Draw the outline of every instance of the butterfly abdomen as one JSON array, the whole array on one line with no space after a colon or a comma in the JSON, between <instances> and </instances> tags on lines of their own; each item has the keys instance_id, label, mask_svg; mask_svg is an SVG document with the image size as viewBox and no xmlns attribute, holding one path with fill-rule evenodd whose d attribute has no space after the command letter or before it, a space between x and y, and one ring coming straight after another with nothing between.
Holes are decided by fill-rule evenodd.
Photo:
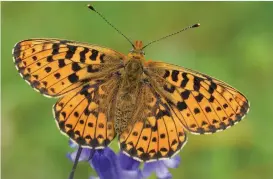
<instances>
[{"instance_id":1,"label":"butterfly abdomen","mask_svg":"<svg viewBox=\"0 0 273 179\"><path fill-rule=\"evenodd\" d=\"M127 107L127 108L121 108L121 105L118 105L115 112L115 120L114 125L115 131L119 134L121 133L126 129L131 118L133 113L133 108L128 106ZM125 105L123 106L125 107Z\"/></svg>"},{"instance_id":2,"label":"butterfly abdomen","mask_svg":"<svg viewBox=\"0 0 273 179\"><path fill-rule=\"evenodd\" d=\"M118 134L122 132L126 129L126 127L132 122L132 118L137 104L137 100L136 97L137 97L138 86L134 84L131 84L131 87L130 87L130 83L128 83L128 80L122 84L117 95L117 93L116 108L115 108L115 129ZM135 81L131 83L135 83ZM130 88L134 86L134 88ZM125 85L124 83L126 83ZM123 81L124 81L125 79Z\"/></svg>"},{"instance_id":3,"label":"butterfly abdomen","mask_svg":"<svg viewBox=\"0 0 273 179\"><path fill-rule=\"evenodd\" d=\"M115 129L117 133L120 133L124 131L133 120L134 122L133 116L136 109L138 92L143 72L142 63L137 59L133 59L128 61L122 74L122 82L121 82L117 96L115 112Z\"/></svg>"}]
</instances>

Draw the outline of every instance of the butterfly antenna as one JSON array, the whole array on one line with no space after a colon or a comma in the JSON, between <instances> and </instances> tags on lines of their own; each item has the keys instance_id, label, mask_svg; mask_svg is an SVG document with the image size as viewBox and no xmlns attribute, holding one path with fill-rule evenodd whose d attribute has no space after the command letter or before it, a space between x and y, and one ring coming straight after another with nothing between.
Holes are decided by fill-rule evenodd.
<instances>
[{"instance_id":1,"label":"butterfly antenna","mask_svg":"<svg viewBox=\"0 0 273 179\"><path fill-rule=\"evenodd\" d=\"M79 160L81 152L82 152L82 148L83 147L79 146L76 156L73 166L71 173L70 171L69 179L73 179L74 178L74 174Z\"/></svg>"},{"instance_id":2,"label":"butterfly antenna","mask_svg":"<svg viewBox=\"0 0 273 179\"><path fill-rule=\"evenodd\" d=\"M143 47L142 50L148 46L156 42L172 36L177 34L183 31L193 28L199 27L201 25L198 23L193 25L192 25L185 28L181 30L176 32L163 37L156 40L152 41Z\"/></svg>"},{"instance_id":3,"label":"butterfly antenna","mask_svg":"<svg viewBox=\"0 0 273 179\"><path fill-rule=\"evenodd\" d=\"M87 7L98 14L98 15L103 19L113 28L120 34L128 40L133 47L134 48L135 48L133 44L129 38L128 38L114 26L101 14L97 11L96 11L94 7L89 4L88 3Z\"/></svg>"}]
</instances>

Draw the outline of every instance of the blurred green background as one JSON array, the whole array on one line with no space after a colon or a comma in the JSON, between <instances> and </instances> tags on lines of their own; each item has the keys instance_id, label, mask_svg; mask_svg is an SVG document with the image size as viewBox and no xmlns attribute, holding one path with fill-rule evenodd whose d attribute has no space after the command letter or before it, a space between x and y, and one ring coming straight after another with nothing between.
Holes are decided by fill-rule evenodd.
<instances>
[{"instance_id":1,"label":"blurred green background","mask_svg":"<svg viewBox=\"0 0 273 179\"><path fill-rule=\"evenodd\" d=\"M273 46L273 27L272 23L273 11L273 2L93 2L94 6L117 27L132 40L142 40L146 43L179 30L194 23L200 23L202 27L187 31L152 45L146 49L146 58L179 65L205 73L227 82L245 94L251 103L250 113L242 122L228 130L212 135L205 135L201 136L189 135L189 141L181 152L182 162L178 169L171 169L174 179L273 179L273 173ZM1 35L2 107L2 179L8 179L27 178L32 179L66 179L73 165L64 155L71 150L67 143L68 139L59 133L53 118L51 108L56 99L48 99L37 93L20 77L14 66L11 51L15 43L23 39L43 37L60 38L92 43L112 48L126 54L131 48L130 44L110 27L96 14L88 10L86 6L87 2L1 2ZM75 179L87 179L92 171L87 163L81 163L77 169ZM113 142L111 147L117 150L117 143Z\"/></svg>"}]
</instances>

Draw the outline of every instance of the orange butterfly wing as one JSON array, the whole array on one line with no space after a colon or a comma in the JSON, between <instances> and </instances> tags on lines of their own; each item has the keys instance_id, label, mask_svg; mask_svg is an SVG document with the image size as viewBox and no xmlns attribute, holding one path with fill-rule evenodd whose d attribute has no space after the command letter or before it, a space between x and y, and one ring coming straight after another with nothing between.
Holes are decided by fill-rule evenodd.
<instances>
[{"instance_id":1,"label":"orange butterfly wing","mask_svg":"<svg viewBox=\"0 0 273 179\"><path fill-rule=\"evenodd\" d=\"M110 107L109 98L114 99L116 94L117 88L117 82L119 78L117 75L111 78L106 80L94 80L87 83L82 87L69 93L63 97L59 99L53 107L53 111L57 124L62 132L63 132L67 135L73 140L80 145L84 147L97 148L103 148L108 145L114 138L116 134L114 128L114 121L111 119L109 119L108 111Z\"/></svg>"},{"instance_id":2,"label":"orange butterfly wing","mask_svg":"<svg viewBox=\"0 0 273 179\"><path fill-rule=\"evenodd\" d=\"M55 39L30 39L19 42L15 45L13 52L14 62L21 76L35 89L46 96L53 97L57 97L79 87L84 83L86 79L95 79L103 77L112 73L121 67L126 56L113 50L95 45L93 45L65 40Z\"/></svg>"},{"instance_id":3,"label":"orange butterfly wing","mask_svg":"<svg viewBox=\"0 0 273 179\"><path fill-rule=\"evenodd\" d=\"M123 65L123 60L127 57L122 54L110 49L94 45L58 39L28 39L20 42L16 44L13 50L14 61L21 76L36 90L46 96L53 97L61 97L53 107L53 111L57 124L61 131L77 143L83 147L102 148L108 145L116 135L113 122L109 118L107 113L109 106L110 98L114 98L115 94L116 85L120 77L116 74Z\"/></svg>"},{"instance_id":4,"label":"orange butterfly wing","mask_svg":"<svg viewBox=\"0 0 273 179\"><path fill-rule=\"evenodd\" d=\"M239 122L247 113L249 109L249 103L245 96L234 88L223 82L195 71L181 67L160 62L147 62L145 69L152 82L153 86L168 102L172 115L178 117L185 128L189 131L196 134L213 133L227 128Z\"/></svg>"},{"instance_id":5,"label":"orange butterfly wing","mask_svg":"<svg viewBox=\"0 0 273 179\"><path fill-rule=\"evenodd\" d=\"M128 126L128 129L123 132L119 137L119 144L122 151L126 154L130 156L139 161L150 161L157 160L165 158L169 158L176 154L182 147L186 142L187 138L183 128L183 126L179 119L174 115L171 114L171 110L168 106L166 101L157 93L154 90L149 84L143 85L138 97L139 105L142 106L138 115L139 119L135 121L132 125Z\"/></svg>"}]
</instances>

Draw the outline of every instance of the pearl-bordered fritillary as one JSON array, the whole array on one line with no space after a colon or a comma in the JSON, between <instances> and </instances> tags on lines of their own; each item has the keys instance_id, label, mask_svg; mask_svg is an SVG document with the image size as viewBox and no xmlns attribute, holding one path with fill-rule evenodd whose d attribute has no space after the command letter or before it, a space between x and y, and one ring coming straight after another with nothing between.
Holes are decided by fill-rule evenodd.
<instances>
[{"instance_id":1,"label":"pearl-bordered fritillary","mask_svg":"<svg viewBox=\"0 0 273 179\"><path fill-rule=\"evenodd\" d=\"M241 120L249 110L249 103L245 96L234 88L223 82L204 74L182 67L161 62L151 61L145 61L142 41L137 41L133 44L133 48L128 55L101 46L65 40L43 38L45 39L32 39L24 40L16 44L13 50L14 62L19 73L28 84L37 91L46 96L59 98L57 102L53 107L53 111L57 124L61 131L75 142L81 146L97 149L106 147L118 134L119 145L122 151L137 160L142 161L152 161L172 157L184 146L187 140L186 131L196 134L208 134L227 129Z\"/></svg>"}]
</instances>

